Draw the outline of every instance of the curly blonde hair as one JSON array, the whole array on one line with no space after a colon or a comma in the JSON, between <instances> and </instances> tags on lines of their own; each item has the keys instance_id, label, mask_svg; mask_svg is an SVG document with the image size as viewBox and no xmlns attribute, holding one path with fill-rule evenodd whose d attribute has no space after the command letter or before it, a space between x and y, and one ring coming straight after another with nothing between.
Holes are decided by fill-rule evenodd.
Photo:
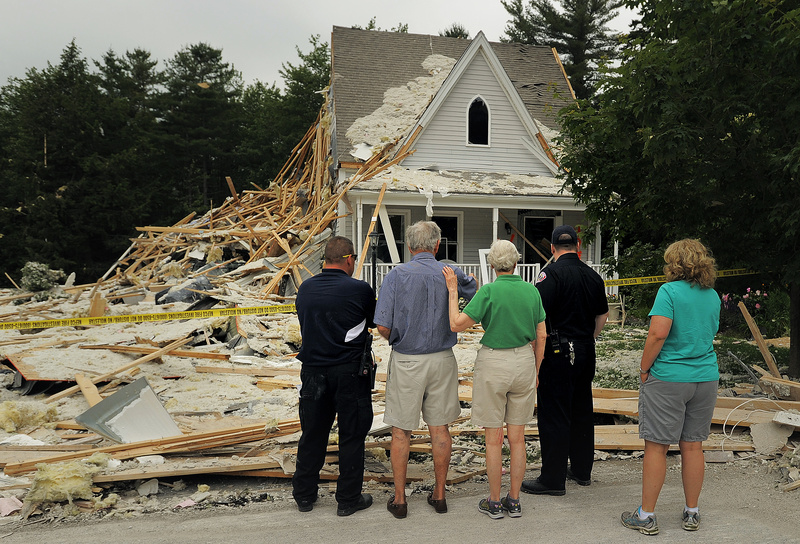
<instances>
[{"instance_id":1,"label":"curly blonde hair","mask_svg":"<svg viewBox=\"0 0 800 544\"><path fill-rule=\"evenodd\" d=\"M716 278L716 262L710 252L698 239L684 239L673 243L667 248L664 254L665 265L663 270L668 282L680 280L684 280L705 288L713 288Z\"/></svg>"}]
</instances>

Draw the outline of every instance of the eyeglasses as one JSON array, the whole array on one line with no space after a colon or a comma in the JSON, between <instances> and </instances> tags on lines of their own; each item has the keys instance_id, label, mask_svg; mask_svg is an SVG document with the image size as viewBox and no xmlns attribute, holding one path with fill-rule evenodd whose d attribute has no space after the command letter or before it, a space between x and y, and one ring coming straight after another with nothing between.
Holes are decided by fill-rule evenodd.
<instances>
[{"instance_id":1,"label":"eyeglasses","mask_svg":"<svg viewBox=\"0 0 800 544\"><path fill-rule=\"evenodd\" d=\"M357 260L357 254L346 254L348 255L343 255L342 258L347 259L345 258L353 257L354 260Z\"/></svg>"}]
</instances>

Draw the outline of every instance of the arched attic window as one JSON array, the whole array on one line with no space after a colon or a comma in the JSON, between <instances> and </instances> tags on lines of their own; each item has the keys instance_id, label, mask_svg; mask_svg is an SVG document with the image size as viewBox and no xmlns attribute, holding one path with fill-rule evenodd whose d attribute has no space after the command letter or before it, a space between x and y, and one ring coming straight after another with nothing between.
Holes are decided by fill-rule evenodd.
<instances>
[{"instance_id":1,"label":"arched attic window","mask_svg":"<svg viewBox=\"0 0 800 544\"><path fill-rule=\"evenodd\" d=\"M467 145L474 145L489 146L490 122L490 111L485 101L480 96L476 96L471 102L468 108L467 115Z\"/></svg>"}]
</instances>

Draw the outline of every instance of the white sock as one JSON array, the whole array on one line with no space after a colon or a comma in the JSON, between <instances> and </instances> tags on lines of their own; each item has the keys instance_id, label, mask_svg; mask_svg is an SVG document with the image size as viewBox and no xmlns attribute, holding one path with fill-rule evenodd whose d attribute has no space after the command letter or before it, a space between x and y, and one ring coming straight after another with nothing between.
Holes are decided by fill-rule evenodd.
<instances>
[{"instance_id":1,"label":"white sock","mask_svg":"<svg viewBox=\"0 0 800 544\"><path fill-rule=\"evenodd\" d=\"M647 519L649 517L654 515L654 513L652 512L646 512L643 510L641 506L639 508L638 515L639 519L643 521Z\"/></svg>"},{"instance_id":2,"label":"white sock","mask_svg":"<svg viewBox=\"0 0 800 544\"><path fill-rule=\"evenodd\" d=\"M692 513L696 514L699 513L699 507L689 508L689 507L685 505L684 510L686 512Z\"/></svg>"}]
</instances>

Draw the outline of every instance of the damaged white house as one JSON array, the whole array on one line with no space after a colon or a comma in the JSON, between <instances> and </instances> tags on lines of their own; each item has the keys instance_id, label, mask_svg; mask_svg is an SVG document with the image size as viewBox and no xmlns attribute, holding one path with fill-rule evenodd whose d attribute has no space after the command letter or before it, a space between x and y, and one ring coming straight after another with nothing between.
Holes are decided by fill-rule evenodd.
<instances>
[{"instance_id":1,"label":"damaged white house","mask_svg":"<svg viewBox=\"0 0 800 544\"><path fill-rule=\"evenodd\" d=\"M331 136L336 180L342 184L366 160L396 140L399 148L415 151L389 169L351 188L342 203L341 215L353 212L336 226L338 231L361 244L365 239L383 183L388 184L374 231L383 235L377 238L377 283L395 264L410 259L403 237L406 227L417 220L432 219L441 226L443 239L437 257L457 263L468 272L480 273L481 250L487 250L495 238L513 239L523 257L517 272L531 282L550 255L548 241L554 227L565 223L586 230L584 206L574 200L556 177L559 168L550 148L558 111L575 99L556 52L549 47L489 42L481 31L473 40L424 35L334 27L332 34ZM589 263L600 264L600 227L594 226L596 243L583 247L582 258ZM364 266L363 278L371 280L371 266Z\"/></svg>"}]
</instances>

